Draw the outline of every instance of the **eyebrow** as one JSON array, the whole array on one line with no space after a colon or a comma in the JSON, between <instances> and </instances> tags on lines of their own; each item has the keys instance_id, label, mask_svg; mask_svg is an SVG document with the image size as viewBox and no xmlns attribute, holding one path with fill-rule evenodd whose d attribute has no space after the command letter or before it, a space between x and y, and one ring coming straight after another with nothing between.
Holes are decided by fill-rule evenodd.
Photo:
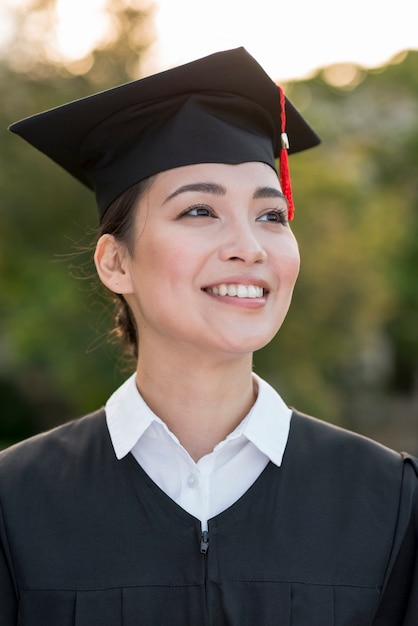
<instances>
[{"instance_id":1,"label":"eyebrow","mask_svg":"<svg viewBox=\"0 0 418 626\"><path fill-rule=\"evenodd\" d=\"M216 183L206 182L201 182L199 183L194 183L185 185L180 187L168 196L163 203L164 204L175 197L183 193L192 192L197 192L206 193L218 196L223 196L227 194L227 189L222 185ZM257 187L253 195L253 199L274 198L284 199L287 203L287 200L283 193L275 187L263 186L261 187Z\"/></svg>"},{"instance_id":2,"label":"eyebrow","mask_svg":"<svg viewBox=\"0 0 418 626\"><path fill-rule=\"evenodd\" d=\"M263 187L258 187L255 191L253 195L253 199L272 198L279 198L284 200L287 202L286 198L282 191L274 187L265 186Z\"/></svg>"},{"instance_id":3,"label":"eyebrow","mask_svg":"<svg viewBox=\"0 0 418 626\"><path fill-rule=\"evenodd\" d=\"M190 192L198 192L212 194L217 196L221 196L226 195L227 191L225 187L221 185L215 183L207 182L197 183L189 184L182 186L176 190L165 199L163 203L164 204L175 197L183 193Z\"/></svg>"}]
</instances>

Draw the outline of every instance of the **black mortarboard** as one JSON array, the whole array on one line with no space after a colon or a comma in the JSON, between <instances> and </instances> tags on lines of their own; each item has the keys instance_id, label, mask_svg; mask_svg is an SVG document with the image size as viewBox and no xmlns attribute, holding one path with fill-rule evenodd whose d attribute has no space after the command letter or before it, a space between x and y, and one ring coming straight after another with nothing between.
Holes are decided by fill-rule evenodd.
<instances>
[{"instance_id":1,"label":"black mortarboard","mask_svg":"<svg viewBox=\"0 0 418 626\"><path fill-rule=\"evenodd\" d=\"M52 159L80 181L95 191L100 217L121 193L137 182L162 171L180 166L208 162L235 164L250 161L263 161L274 167L282 148L281 135L284 129L289 139L289 154L318 145L320 139L290 102L285 99L286 129L282 128L281 94L277 86L243 47L229 51L219 52L192 62L64 105L12 124L9 128Z\"/></svg>"}]
</instances>

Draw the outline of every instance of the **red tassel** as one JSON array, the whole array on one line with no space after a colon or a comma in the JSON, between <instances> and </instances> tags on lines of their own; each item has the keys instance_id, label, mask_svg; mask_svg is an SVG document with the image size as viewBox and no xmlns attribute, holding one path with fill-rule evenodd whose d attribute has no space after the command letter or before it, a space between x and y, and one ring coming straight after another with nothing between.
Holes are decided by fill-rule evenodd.
<instances>
[{"instance_id":1,"label":"red tassel","mask_svg":"<svg viewBox=\"0 0 418 626\"><path fill-rule=\"evenodd\" d=\"M288 217L289 221L293 219L294 215L294 207L288 157L288 150L289 146L288 139L286 132L286 123L285 100L284 92L281 86L278 86L280 95L281 117L281 140L280 163L280 182L283 192L288 202Z\"/></svg>"}]
</instances>

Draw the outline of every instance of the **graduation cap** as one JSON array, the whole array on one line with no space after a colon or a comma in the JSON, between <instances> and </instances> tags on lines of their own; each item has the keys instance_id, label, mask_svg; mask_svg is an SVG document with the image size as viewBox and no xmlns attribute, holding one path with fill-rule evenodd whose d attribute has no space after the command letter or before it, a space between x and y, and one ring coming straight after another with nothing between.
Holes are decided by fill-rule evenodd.
<instances>
[{"instance_id":1,"label":"graduation cap","mask_svg":"<svg viewBox=\"0 0 418 626\"><path fill-rule=\"evenodd\" d=\"M143 179L172 168L199 163L217 163L236 164L251 161L262 161L275 168L275 159L281 156L281 178L283 190L291 205L291 190L286 156L314 146L321 142L316 134L278 87L243 47L217 53L172 69L101 92L27 118L11 125L10 130L19 135L95 192L101 219L109 206L122 192Z\"/></svg>"}]
</instances>

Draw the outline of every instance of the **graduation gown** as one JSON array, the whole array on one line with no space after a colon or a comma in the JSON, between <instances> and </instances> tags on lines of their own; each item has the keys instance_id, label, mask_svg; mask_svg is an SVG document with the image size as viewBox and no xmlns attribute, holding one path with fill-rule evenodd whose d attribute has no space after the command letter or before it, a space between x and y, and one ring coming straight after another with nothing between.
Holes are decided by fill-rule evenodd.
<instances>
[{"instance_id":1,"label":"graduation gown","mask_svg":"<svg viewBox=\"0 0 418 626\"><path fill-rule=\"evenodd\" d=\"M16 445L0 454L0 626L300 626L418 626L418 562L417 549L418 497L417 462L357 435L294 412L287 446L281 468L270 463L249 490L232 506L209 521L207 535L201 533L200 522L177 505L153 483L130 454L119 461L115 458L103 410Z\"/></svg>"}]
</instances>

